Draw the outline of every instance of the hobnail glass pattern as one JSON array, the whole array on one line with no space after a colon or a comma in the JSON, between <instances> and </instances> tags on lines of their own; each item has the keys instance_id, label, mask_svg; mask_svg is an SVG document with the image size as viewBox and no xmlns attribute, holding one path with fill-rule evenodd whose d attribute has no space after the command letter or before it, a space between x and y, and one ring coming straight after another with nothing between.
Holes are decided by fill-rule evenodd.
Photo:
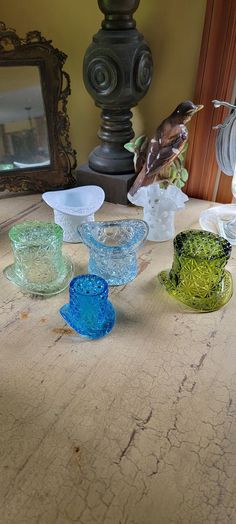
<instances>
[{"instance_id":1,"label":"hobnail glass pattern","mask_svg":"<svg viewBox=\"0 0 236 524\"><path fill-rule=\"evenodd\" d=\"M14 256L14 264L5 268L4 273L7 278L27 291L34 294L49 295L58 293L67 287L72 276L72 265L69 259L62 254L63 231L61 227L56 224L38 221L26 221L12 227L9 232L9 238L10 238Z\"/></svg>"},{"instance_id":2,"label":"hobnail glass pattern","mask_svg":"<svg viewBox=\"0 0 236 524\"><path fill-rule=\"evenodd\" d=\"M143 186L132 196L128 193L128 198L130 202L138 206L142 206L144 208L143 213L143 218L149 227L148 240L161 242L162 241L166 241L173 238L175 234L175 226L174 222L175 218L175 212L184 207L188 197L178 188L174 185L170 185L165 189L160 187L160 183L154 183L147 186Z\"/></svg>"},{"instance_id":3,"label":"hobnail glass pattern","mask_svg":"<svg viewBox=\"0 0 236 524\"><path fill-rule=\"evenodd\" d=\"M108 300L108 285L106 281L96 275L92 275L80 275L76 277L71 281L69 290L70 296L70 300L69 304L64 305L60 310L61 315L72 328L77 332L82 335L93 339L102 337L109 333L113 327L115 322L115 312L113 306Z\"/></svg>"},{"instance_id":4,"label":"hobnail glass pattern","mask_svg":"<svg viewBox=\"0 0 236 524\"><path fill-rule=\"evenodd\" d=\"M107 221L82 224L79 230L82 240L90 248L90 255L88 267L89 272L100 276L106 280L110 285L120 285L125 284L132 280L136 277L138 268L137 259L137 253L138 249L145 240L148 233L148 226L145 221L139 220L130 220Z\"/></svg>"},{"instance_id":5,"label":"hobnail glass pattern","mask_svg":"<svg viewBox=\"0 0 236 524\"><path fill-rule=\"evenodd\" d=\"M231 298L233 290L232 282L232 278L229 272L224 269L230 255L232 247L229 242L223 238L210 232L197 230L183 231L174 238L174 260L170 271L162 271L159 275L159 279L169 293L179 299L180 301L193 308L202 311L212 311L218 309L226 303Z\"/></svg>"}]
</instances>

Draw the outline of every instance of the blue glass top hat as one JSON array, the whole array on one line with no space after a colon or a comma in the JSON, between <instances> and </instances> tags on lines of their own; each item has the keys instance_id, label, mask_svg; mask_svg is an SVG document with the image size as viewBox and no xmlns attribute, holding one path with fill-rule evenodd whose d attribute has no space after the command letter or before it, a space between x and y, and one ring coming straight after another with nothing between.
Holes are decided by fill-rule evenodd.
<instances>
[{"instance_id":1,"label":"blue glass top hat","mask_svg":"<svg viewBox=\"0 0 236 524\"><path fill-rule=\"evenodd\" d=\"M69 289L70 299L69 303L61 307L60 312L61 315L72 328L81 335L93 339L102 337L109 333L113 327L115 322L115 311L112 304L108 299L108 284L104 279L96 275L90 274L86 274L84 275L79 275L72 279Z\"/></svg>"},{"instance_id":2,"label":"blue glass top hat","mask_svg":"<svg viewBox=\"0 0 236 524\"><path fill-rule=\"evenodd\" d=\"M83 223L78 230L83 241L89 249L89 258L88 271L92 274L98 275L106 280L109 285L122 285L128 283L136 277L138 268L137 255L137 251L144 242L148 234L149 228L145 221L137 219L125 219L121 220Z\"/></svg>"}]
</instances>

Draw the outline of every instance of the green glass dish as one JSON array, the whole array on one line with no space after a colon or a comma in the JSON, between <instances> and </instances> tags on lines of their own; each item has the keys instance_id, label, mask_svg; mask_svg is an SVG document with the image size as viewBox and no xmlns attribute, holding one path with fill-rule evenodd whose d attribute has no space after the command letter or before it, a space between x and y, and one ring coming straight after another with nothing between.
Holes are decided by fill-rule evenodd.
<instances>
[{"instance_id":1,"label":"green glass dish","mask_svg":"<svg viewBox=\"0 0 236 524\"><path fill-rule=\"evenodd\" d=\"M168 293L193 309L203 312L208 312L216 310L220 308L228 302L233 293L233 284L231 274L225 268L227 262L230 257L232 247L230 243L224 238L209 232L200 230L190 230L179 233L174 240L174 258L171 270L161 271L158 276L159 280L165 287Z\"/></svg>"},{"instance_id":2,"label":"green glass dish","mask_svg":"<svg viewBox=\"0 0 236 524\"><path fill-rule=\"evenodd\" d=\"M68 286L73 274L73 267L70 259L62 255L63 230L59 225L52 223L37 221L25 221L14 226L10 229L9 234L14 256L14 263L4 269L4 274L10 281L19 286L25 291L34 294L45 296L50 296L61 292Z\"/></svg>"}]
</instances>

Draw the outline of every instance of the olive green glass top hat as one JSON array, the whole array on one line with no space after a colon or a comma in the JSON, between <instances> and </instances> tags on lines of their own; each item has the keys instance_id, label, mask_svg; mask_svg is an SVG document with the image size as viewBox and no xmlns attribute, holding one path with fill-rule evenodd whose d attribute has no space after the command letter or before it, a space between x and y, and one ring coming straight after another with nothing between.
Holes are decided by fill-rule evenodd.
<instances>
[{"instance_id":1,"label":"olive green glass top hat","mask_svg":"<svg viewBox=\"0 0 236 524\"><path fill-rule=\"evenodd\" d=\"M14 263L4 269L4 273L7 278L27 292L44 296L48 296L59 293L67 287L73 275L73 271L72 264L68 257L63 256L62 250L63 236L63 230L59 225L52 223L37 221L24 221L12 227L9 232L9 236L11 243L14 256Z\"/></svg>"},{"instance_id":2,"label":"olive green glass top hat","mask_svg":"<svg viewBox=\"0 0 236 524\"><path fill-rule=\"evenodd\" d=\"M168 293L180 300L180 301L194 309L204 312L211 311L218 309L227 303L231 297L233 292L233 287L231 274L224 269L231 253L232 247L230 243L222 237L206 231L198 230L190 230L179 233L174 240L174 258L171 270L162 271L158 276L160 281L165 287Z\"/></svg>"}]
</instances>

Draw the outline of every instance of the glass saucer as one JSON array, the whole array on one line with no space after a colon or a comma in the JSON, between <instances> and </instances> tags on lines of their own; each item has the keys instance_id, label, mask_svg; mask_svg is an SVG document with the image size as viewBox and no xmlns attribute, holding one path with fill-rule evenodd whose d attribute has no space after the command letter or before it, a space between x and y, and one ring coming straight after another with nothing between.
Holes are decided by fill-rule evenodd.
<instances>
[{"instance_id":1,"label":"glass saucer","mask_svg":"<svg viewBox=\"0 0 236 524\"><path fill-rule=\"evenodd\" d=\"M73 265L69 257L63 255L62 259L64 263L64 269L63 274L59 276L56 280L48 283L26 283L22 281L15 271L15 264L12 264L6 267L3 271L4 275L13 283L18 286L24 291L31 294L45 296L45 297L57 294L61 292L68 287L69 283L73 276Z\"/></svg>"},{"instance_id":2,"label":"glass saucer","mask_svg":"<svg viewBox=\"0 0 236 524\"><path fill-rule=\"evenodd\" d=\"M112 329L115 323L116 317L115 310L111 302L107 300L106 314L103 323L96 326L94 324L90 329L82 323L80 323L80 319L74 314L73 310L70 305L71 304L66 304L60 308L60 313L65 320L71 328L75 330L79 335L92 339L97 339L102 337L108 334Z\"/></svg>"},{"instance_id":3,"label":"glass saucer","mask_svg":"<svg viewBox=\"0 0 236 524\"><path fill-rule=\"evenodd\" d=\"M221 235L233 245L236 245L236 204L224 204L219 206L215 206L201 212L199 218L199 222L202 229Z\"/></svg>"}]
</instances>

